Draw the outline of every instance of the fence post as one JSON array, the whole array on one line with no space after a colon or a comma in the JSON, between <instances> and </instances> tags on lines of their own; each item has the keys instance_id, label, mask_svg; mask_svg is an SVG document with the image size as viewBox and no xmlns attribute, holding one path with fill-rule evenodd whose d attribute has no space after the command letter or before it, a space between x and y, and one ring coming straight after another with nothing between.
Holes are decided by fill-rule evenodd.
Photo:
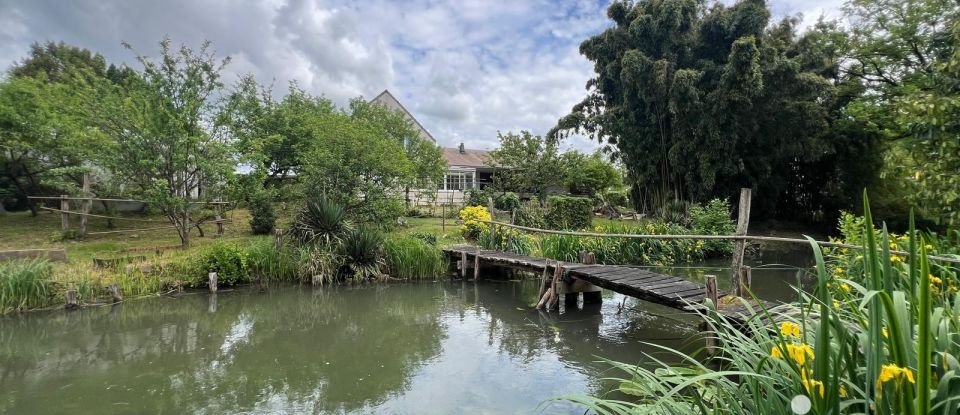
<instances>
[{"instance_id":1,"label":"fence post","mask_svg":"<svg viewBox=\"0 0 960 415\"><path fill-rule=\"evenodd\" d=\"M217 280L218 276L216 272L211 272L209 273L208 274L208 283L209 291L212 293L216 293L218 288L217 287Z\"/></svg>"},{"instance_id":2,"label":"fence post","mask_svg":"<svg viewBox=\"0 0 960 415\"><path fill-rule=\"evenodd\" d=\"M63 232L67 232L69 229L69 214L67 213L69 210L69 200L67 199L67 195L60 195L60 199L61 201L60 205L61 215L61 227Z\"/></svg>"},{"instance_id":3,"label":"fence post","mask_svg":"<svg viewBox=\"0 0 960 415\"><path fill-rule=\"evenodd\" d=\"M736 235L741 237L746 235L748 230L751 202L751 188L742 188L738 208L738 218L736 231ZM740 293L739 277L743 263L746 239L736 239L731 268L733 278L732 285L737 288L737 295L741 296L746 293Z\"/></svg>"},{"instance_id":4,"label":"fence post","mask_svg":"<svg viewBox=\"0 0 960 415\"><path fill-rule=\"evenodd\" d=\"M701 332L705 340L705 351L709 357L714 356L719 345L717 336L708 316L711 311L706 309L703 315L705 319L700 325ZM715 310L719 308L718 300L717 279L715 275L705 275L705 284L706 296L705 301L710 300Z\"/></svg>"},{"instance_id":5,"label":"fence post","mask_svg":"<svg viewBox=\"0 0 960 415\"><path fill-rule=\"evenodd\" d=\"M84 172L82 186L82 194L85 199L82 201L80 223L79 236L82 237L86 236L87 226L88 214L92 204L91 194L90 193L91 183L90 174Z\"/></svg>"},{"instance_id":6,"label":"fence post","mask_svg":"<svg viewBox=\"0 0 960 415\"><path fill-rule=\"evenodd\" d=\"M475 282L479 279L480 271L480 259L479 250L475 255L474 262L473 278Z\"/></svg>"},{"instance_id":7,"label":"fence post","mask_svg":"<svg viewBox=\"0 0 960 415\"><path fill-rule=\"evenodd\" d=\"M705 287L706 295L705 299L709 299L714 307L719 308L718 300L718 296L716 276L714 275L705 275Z\"/></svg>"},{"instance_id":8,"label":"fence post","mask_svg":"<svg viewBox=\"0 0 960 415\"><path fill-rule=\"evenodd\" d=\"M283 230L279 228L274 229L275 247L276 251L280 251L282 247L283 239Z\"/></svg>"},{"instance_id":9,"label":"fence post","mask_svg":"<svg viewBox=\"0 0 960 415\"><path fill-rule=\"evenodd\" d=\"M466 279L467 259L467 254L465 251L461 251L461 259L459 265L460 276L462 279Z\"/></svg>"}]
</instances>

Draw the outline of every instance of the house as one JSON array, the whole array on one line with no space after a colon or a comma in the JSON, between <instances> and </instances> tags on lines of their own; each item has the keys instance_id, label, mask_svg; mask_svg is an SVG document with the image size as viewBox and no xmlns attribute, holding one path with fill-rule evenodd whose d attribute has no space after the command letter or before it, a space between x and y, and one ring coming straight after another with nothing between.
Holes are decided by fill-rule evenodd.
<instances>
[{"instance_id":1,"label":"house","mask_svg":"<svg viewBox=\"0 0 960 415\"><path fill-rule=\"evenodd\" d=\"M437 184L435 189L417 189L410 192L411 203L418 205L438 204L457 205L462 204L467 191L477 188L481 189L492 184L495 170L489 159L489 152L485 150L471 149L466 148L462 142L457 148L442 147L442 156L449 166L443 180ZM399 101L389 90L385 90L370 101L386 106L390 109L401 112L417 130L421 138L437 144L436 139Z\"/></svg>"}]
</instances>

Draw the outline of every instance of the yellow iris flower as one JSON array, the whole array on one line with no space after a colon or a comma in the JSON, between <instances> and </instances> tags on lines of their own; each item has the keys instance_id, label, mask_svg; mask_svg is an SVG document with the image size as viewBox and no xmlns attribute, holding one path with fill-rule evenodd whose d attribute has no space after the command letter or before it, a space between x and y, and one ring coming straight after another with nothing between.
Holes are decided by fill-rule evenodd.
<instances>
[{"instance_id":1,"label":"yellow iris flower","mask_svg":"<svg viewBox=\"0 0 960 415\"><path fill-rule=\"evenodd\" d=\"M912 371L908 368L899 367L895 364L888 364L883 366L878 377L878 388L882 387L883 384L892 381L901 382L905 380L911 384L916 383Z\"/></svg>"}]
</instances>

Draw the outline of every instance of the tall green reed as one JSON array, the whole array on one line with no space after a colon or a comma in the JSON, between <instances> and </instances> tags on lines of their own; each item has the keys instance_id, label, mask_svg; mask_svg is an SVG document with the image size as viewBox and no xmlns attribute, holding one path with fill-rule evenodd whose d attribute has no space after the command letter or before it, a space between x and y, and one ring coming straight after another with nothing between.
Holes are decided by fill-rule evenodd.
<instances>
[{"instance_id":1,"label":"tall green reed","mask_svg":"<svg viewBox=\"0 0 960 415\"><path fill-rule=\"evenodd\" d=\"M386 239L384 245L387 272L392 277L404 279L435 279L442 276L447 270L447 264L440 249L418 238L406 236L394 236Z\"/></svg>"},{"instance_id":2,"label":"tall green reed","mask_svg":"<svg viewBox=\"0 0 960 415\"><path fill-rule=\"evenodd\" d=\"M50 281L52 273L52 266L48 261L41 259L33 260L18 260L0 263L0 313L38 308L49 304L53 295L53 291Z\"/></svg>"}]
</instances>

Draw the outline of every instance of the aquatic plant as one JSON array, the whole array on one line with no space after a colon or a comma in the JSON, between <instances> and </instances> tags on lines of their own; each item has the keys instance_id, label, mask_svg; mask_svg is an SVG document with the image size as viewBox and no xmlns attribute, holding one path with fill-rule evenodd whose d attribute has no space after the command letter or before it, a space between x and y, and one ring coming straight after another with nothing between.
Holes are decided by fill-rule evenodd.
<instances>
[{"instance_id":1,"label":"aquatic plant","mask_svg":"<svg viewBox=\"0 0 960 415\"><path fill-rule=\"evenodd\" d=\"M957 281L956 267L931 266L924 237L912 229L903 240L909 254L902 256L890 252L891 235L885 230L875 230L865 201L865 216L860 234L863 250L856 254L861 267L840 272L831 269L819 246L810 241L816 260L817 286L810 292L798 291L798 305L762 311L742 328L715 312L707 316L721 347L714 358L718 365L705 365L698 357L663 348L683 361L685 365L667 365L652 357L645 365L610 363L627 374L617 389L636 398L628 401L570 395L562 398L579 403L600 414L653 413L697 413L726 414L788 413L795 397L802 396L812 407L812 413L955 414L960 408L960 343L955 340L960 326L960 294L944 293L942 287Z\"/></svg>"},{"instance_id":2,"label":"aquatic plant","mask_svg":"<svg viewBox=\"0 0 960 415\"><path fill-rule=\"evenodd\" d=\"M297 249L297 251L300 255L300 263L299 274L305 282L307 281L314 285L321 285L330 284L336 281L340 270L344 263L345 257L339 254L329 246L310 246Z\"/></svg>"},{"instance_id":3,"label":"aquatic plant","mask_svg":"<svg viewBox=\"0 0 960 415\"><path fill-rule=\"evenodd\" d=\"M290 245L285 245L278 249L273 238L262 237L254 240L246 247L246 255L248 272L251 279L263 282L268 281L298 281L301 277L301 272L305 254L301 251L308 249Z\"/></svg>"},{"instance_id":4,"label":"aquatic plant","mask_svg":"<svg viewBox=\"0 0 960 415\"><path fill-rule=\"evenodd\" d=\"M498 226L495 233L491 233L489 228L483 230L477 238L478 245L485 249L493 249L514 252L523 255L532 255L537 249L539 245L539 240L533 236L512 228L506 227Z\"/></svg>"},{"instance_id":5,"label":"aquatic plant","mask_svg":"<svg viewBox=\"0 0 960 415\"><path fill-rule=\"evenodd\" d=\"M385 239L384 251L387 273L392 277L406 279L434 279L443 275L446 271L448 265L444 259L442 252L439 248L418 238L398 236Z\"/></svg>"},{"instance_id":6,"label":"aquatic plant","mask_svg":"<svg viewBox=\"0 0 960 415\"><path fill-rule=\"evenodd\" d=\"M40 259L32 260L18 260L6 262L0 262L0 313L37 308L49 304L53 291L49 281L52 273L52 266L48 261Z\"/></svg>"}]
</instances>

